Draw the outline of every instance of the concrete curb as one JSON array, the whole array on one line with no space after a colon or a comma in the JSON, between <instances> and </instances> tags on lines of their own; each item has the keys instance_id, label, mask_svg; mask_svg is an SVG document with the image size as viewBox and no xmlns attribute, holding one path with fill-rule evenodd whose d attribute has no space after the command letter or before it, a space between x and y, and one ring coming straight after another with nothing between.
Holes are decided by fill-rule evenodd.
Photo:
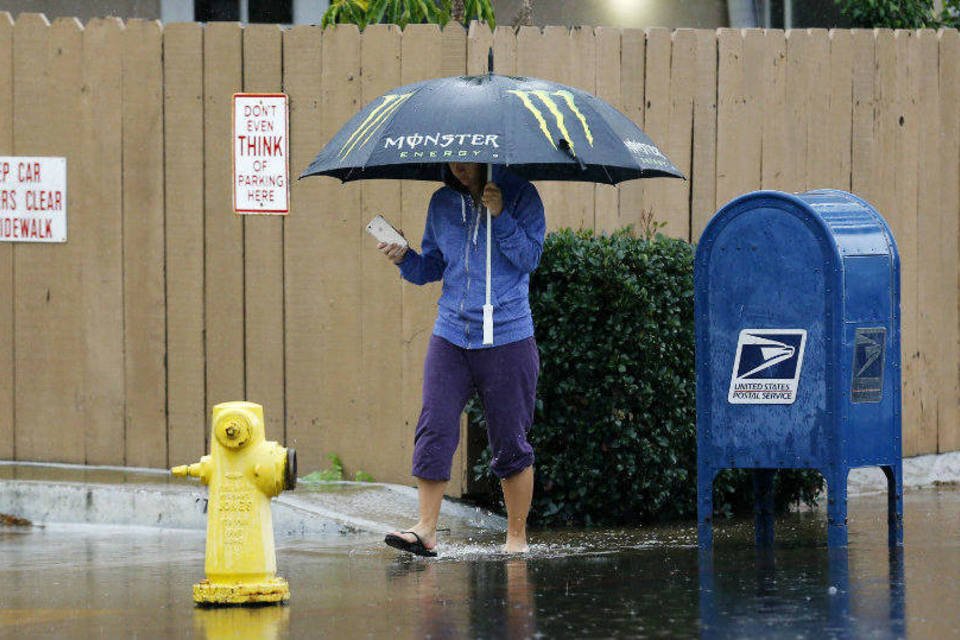
<instances>
[{"instance_id":1,"label":"concrete curb","mask_svg":"<svg viewBox=\"0 0 960 640\"><path fill-rule=\"evenodd\" d=\"M94 524L196 530L206 529L207 490L194 481L175 479L164 471L110 467L90 467L58 464L14 463L0 461L0 512L28 519L35 524ZM316 537L339 537L349 535L378 535L411 522L417 514L417 494L413 488L385 484L344 482L300 485L294 492L285 492L271 502L275 534ZM506 530L504 518L468 505L446 500L441 511L441 525L460 535Z\"/></svg>"},{"instance_id":2,"label":"concrete curb","mask_svg":"<svg viewBox=\"0 0 960 640\"><path fill-rule=\"evenodd\" d=\"M951 452L947 453L927 455L903 458L903 483L905 489L922 489L944 484L960 484L960 452ZM887 492L887 481L879 467L865 467L851 470L848 479L848 495L868 495Z\"/></svg>"}]
</instances>

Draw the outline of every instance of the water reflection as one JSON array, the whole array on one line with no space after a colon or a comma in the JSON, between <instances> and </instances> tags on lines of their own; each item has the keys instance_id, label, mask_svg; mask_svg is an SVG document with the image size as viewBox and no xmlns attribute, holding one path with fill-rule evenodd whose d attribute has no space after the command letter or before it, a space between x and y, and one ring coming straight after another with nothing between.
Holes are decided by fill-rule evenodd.
<instances>
[{"instance_id":1,"label":"water reflection","mask_svg":"<svg viewBox=\"0 0 960 640\"><path fill-rule=\"evenodd\" d=\"M701 638L752 637L797 637L826 634L834 638L899 638L906 637L904 559L902 548L886 548L887 562L865 562L861 556L853 560L862 564L852 581L848 548L838 548L752 549L727 550L714 556L709 550L701 551L699 559ZM886 576L876 571L885 564ZM867 550L865 556L877 551Z\"/></svg>"},{"instance_id":2,"label":"water reflection","mask_svg":"<svg viewBox=\"0 0 960 640\"><path fill-rule=\"evenodd\" d=\"M463 637L465 629L470 629L476 637L530 638L537 636L535 587L531 579L527 558L491 557L489 561L475 561L466 565L468 576L467 580L451 574L446 562L400 559L389 565L387 575L392 590L401 590L416 605L410 607L410 613L415 619L415 629L411 630L410 637L442 640ZM465 587L467 591L461 594L459 590ZM467 607L460 606L466 601Z\"/></svg>"},{"instance_id":3,"label":"water reflection","mask_svg":"<svg viewBox=\"0 0 960 640\"><path fill-rule=\"evenodd\" d=\"M210 640L274 640L287 637L287 629L290 612L288 607L273 605L253 607L199 608L193 610L195 637Z\"/></svg>"}]
</instances>

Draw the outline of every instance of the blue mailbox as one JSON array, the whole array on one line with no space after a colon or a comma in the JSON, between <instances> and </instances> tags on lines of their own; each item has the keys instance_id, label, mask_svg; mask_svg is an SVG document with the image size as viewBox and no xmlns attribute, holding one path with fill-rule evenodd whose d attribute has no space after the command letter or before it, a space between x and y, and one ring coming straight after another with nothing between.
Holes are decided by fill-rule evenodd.
<instances>
[{"instance_id":1,"label":"blue mailbox","mask_svg":"<svg viewBox=\"0 0 960 640\"><path fill-rule=\"evenodd\" d=\"M887 223L867 202L838 190L817 190L798 195L763 190L742 196L723 207L706 227L696 252L695 275L698 465L698 538L703 548L712 545L712 486L717 471L729 468L754 469L757 544L773 543L772 486L775 469L818 469L827 483L828 546L847 545L846 487L849 468L880 465L888 480L889 544L902 545L902 481L899 257Z\"/></svg>"}]
</instances>

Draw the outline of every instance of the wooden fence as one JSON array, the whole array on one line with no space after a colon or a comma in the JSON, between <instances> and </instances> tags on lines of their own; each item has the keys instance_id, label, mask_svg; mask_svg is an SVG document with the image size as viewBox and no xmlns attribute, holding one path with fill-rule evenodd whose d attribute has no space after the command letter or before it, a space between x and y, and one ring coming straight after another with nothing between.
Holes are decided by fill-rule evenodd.
<instances>
[{"instance_id":1,"label":"wooden fence","mask_svg":"<svg viewBox=\"0 0 960 640\"><path fill-rule=\"evenodd\" d=\"M419 410L421 367L440 289L405 285L363 232L364 222L380 211L419 239L432 184L380 182L341 185L333 179L315 178L293 183L288 217L237 217L231 210L231 96L235 91L284 92L290 96L291 170L298 173L354 111L393 86L433 77L486 71L487 48L494 47L497 72L545 77L597 93L636 120L690 178L686 181L648 180L620 187L541 183L549 225L611 229L639 222L642 211L652 211L670 235L696 240L712 213L733 196L762 187L798 191L826 186L852 190L873 203L891 222L903 259L904 448L906 455L960 449L958 349L958 215L960 211L960 38L956 31L623 30L608 28L439 29L434 26L352 28L171 24L142 21L60 19L50 24L39 14L0 15L0 154L67 156L70 240L64 245L3 243L0 253L0 458L159 467L193 460L204 453L209 409L216 402L246 398L265 405L268 436L298 448L306 471L325 466L328 453L339 453L350 472L361 469L387 481L408 481L412 434ZM459 452L452 492L459 492L467 464Z\"/></svg>"}]
</instances>

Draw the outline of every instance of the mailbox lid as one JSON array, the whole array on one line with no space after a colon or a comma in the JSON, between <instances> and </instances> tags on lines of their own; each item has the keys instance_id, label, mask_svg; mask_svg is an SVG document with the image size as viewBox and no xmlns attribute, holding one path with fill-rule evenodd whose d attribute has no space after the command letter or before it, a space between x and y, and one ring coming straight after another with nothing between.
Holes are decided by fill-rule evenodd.
<instances>
[{"instance_id":1,"label":"mailbox lid","mask_svg":"<svg viewBox=\"0 0 960 640\"><path fill-rule=\"evenodd\" d=\"M822 189L805 192L796 196L803 202L824 222L839 253L842 257L851 256L886 255L895 263L897 256L895 241L887 223L871 205L850 193L833 189Z\"/></svg>"}]
</instances>

